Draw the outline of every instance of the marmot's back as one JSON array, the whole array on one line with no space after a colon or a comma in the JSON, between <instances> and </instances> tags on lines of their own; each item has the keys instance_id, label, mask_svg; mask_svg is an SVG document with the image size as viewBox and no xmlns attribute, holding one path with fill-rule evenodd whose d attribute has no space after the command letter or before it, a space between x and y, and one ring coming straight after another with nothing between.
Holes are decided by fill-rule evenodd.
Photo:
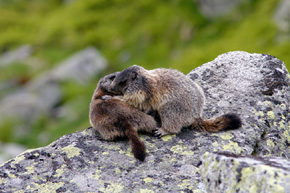
<instances>
[{"instance_id":1,"label":"marmot's back","mask_svg":"<svg viewBox=\"0 0 290 193\"><path fill-rule=\"evenodd\" d=\"M202 88L195 83L195 82L185 75L179 71L172 69L160 68L148 71L151 76L152 73L152 79L156 79L157 83L154 87L155 87L155 93L159 93L157 92L163 91L164 95L160 94L160 101L167 102L171 102L175 104L181 108L183 108L178 111L186 111L183 113L188 114L189 123L193 119L201 116L205 100L204 94ZM186 119L187 116L183 118Z\"/></svg>"}]
</instances>

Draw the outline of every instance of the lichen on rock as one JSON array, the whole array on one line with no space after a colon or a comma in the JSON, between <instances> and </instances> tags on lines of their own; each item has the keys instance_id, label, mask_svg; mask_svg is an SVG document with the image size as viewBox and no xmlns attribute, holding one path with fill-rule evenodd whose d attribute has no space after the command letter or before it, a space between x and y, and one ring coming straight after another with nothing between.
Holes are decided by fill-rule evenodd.
<instances>
[{"instance_id":1,"label":"lichen on rock","mask_svg":"<svg viewBox=\"0 0 290 193\"><path fill-rule=\"evenodd\" d=\"M258 158L247 156L238 156L233 154L223 153L206 153L202 159L203 164L200 168L203 181L208 192L260 192L286 192L290 190L290 162L280 158Z\"/></svg>"}]
</instances>

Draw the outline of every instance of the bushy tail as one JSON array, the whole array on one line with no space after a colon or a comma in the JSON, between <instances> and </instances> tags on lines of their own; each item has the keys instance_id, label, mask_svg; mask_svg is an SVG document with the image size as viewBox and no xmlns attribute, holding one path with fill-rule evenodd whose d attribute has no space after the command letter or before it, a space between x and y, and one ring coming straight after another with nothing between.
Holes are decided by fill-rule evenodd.
<instances>
[{"instance_id":1,"label":"bushy tail","mask_svg":"<svg viewBox=\"0 0 290 193\"><path fill-rule=\"evenodd\" d=\"M130 125L126 128L125 133L129 139L132 151L133 154L135 158L141 160L139 161L144 161L146 156L146 151L144 143L142 142L138 136L138 134L131 125Z\"/></svg>"},{"instance_id":2,"label":"bushy tail","mask_svg":"<svg viewBox=\"0 0 290 193\"><path fill-rule=\"evenodd\" d=\"M241 120L239 116L235 114L226 114L219 117L212 119L206 120L200 119L202 118L196 119L197 120L193 123L193 127L200 130L210 132L214 132L230 130L238 129L242 124Z\"/></svg>"}]
</instances>

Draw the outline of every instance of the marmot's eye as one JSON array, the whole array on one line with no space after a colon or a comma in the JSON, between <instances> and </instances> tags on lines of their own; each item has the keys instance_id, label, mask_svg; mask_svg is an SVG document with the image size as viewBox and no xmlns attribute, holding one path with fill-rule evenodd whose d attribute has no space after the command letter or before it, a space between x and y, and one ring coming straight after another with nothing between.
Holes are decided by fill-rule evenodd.
<instances>
[{"instance_id":1,"label":"marmot's eye","mask_svg":"<svg viewBox=\"0 0 290 193\"><path fill-rule=\"evenodd\" d=\"M113 77L108 78L113 81L114 80L116 76L111 76Z\"/></svg>"}]
</instances>

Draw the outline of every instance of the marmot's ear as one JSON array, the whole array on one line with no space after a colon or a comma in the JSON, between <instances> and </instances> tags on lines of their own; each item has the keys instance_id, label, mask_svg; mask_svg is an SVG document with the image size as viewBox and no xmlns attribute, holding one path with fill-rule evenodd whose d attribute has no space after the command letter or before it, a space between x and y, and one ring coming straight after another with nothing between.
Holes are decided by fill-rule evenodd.
<instances>
[{"instance_id":1,"label":"marmot's ear","mask_svg":"<svg viewBox=\"0 0 290 193\"><path fill-rule=\"evenodd\" d=\"M134 80L137 78L137 72L133 72L131 75L131 79Z\"/></svg>"}]
</instances>

